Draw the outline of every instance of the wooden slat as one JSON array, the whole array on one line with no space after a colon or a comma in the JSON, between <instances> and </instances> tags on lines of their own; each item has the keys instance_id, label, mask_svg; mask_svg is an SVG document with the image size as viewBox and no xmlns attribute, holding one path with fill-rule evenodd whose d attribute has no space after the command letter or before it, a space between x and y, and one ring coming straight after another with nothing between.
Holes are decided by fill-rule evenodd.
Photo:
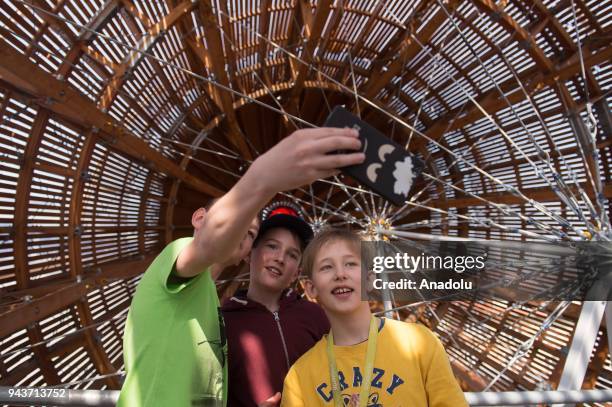
<instances>
[{"instance_id":1,"label":"wooden slat","mask_svg":"<svg viewBox=\"0 0 612 407\"><path fill-rule=\"evenodd\" d=\"M65 357L80 347L84 346L84 334L79 332L59 340L58 342L48 347L47 350L50 358L58 357L61 358ZM19 364L17 368L13 369L10 373L3 375L1 380L0 378L0 385L8 386L13 385L21 380L33 371L38 367L37 360L32 358Z\"/></svg>"},{"instance_id":2,"label":"wooden slat","mask_svg":"<svg viewBox=\"0 0 612 407\"><path fill-rule=\"evenodd\" d=\"M211 67L217 81L224 86L229 87L229 81L225 67L225 59L218 27L216 21L216 16L213 12L212 5L210 0L205 0L199 3L199 10L208 47L208 51ZM229 132L227 136L234 146L235 146L245 159L252 160L253 156L245 141L246 136L244 134L238 123L235 112L232 108L232 96L226 91L215 87L215 92L220 100L222 108L226 116L227 122L229 126ZM203 46L201 44L197 44L198 48ZM206 64L206 59L202 63Z\"/></svg>"},{"instance_id":3,"label":"wooden slat","mask_svg":"<svg viewBox=\"0 0 612 407\"><path fill-rule=\"evenodd\" d=\"M198 179L180 168L174 163L149 146L146 142L127 131L107 114L102 112L86 98L67 84L58 80L34 65L2 40L0 40L0 78L10 83L29 95L35 98L36 103L66 118L72 122L88 128L96 127L101 133L101 137L111 144L112 148L122 152L139 161L148 161L153 167L185 182L197 190L212 196L220 196L223 192Z\"/></svg>"},{"instance_id":4,"label":"wooden slat","mask_svg":"<svg viewBox=\"0 0 612 407\"><path fill-rule=\"evenodd\" d=\"M379 20L381 12L384 10L385 4L384 2L378 2L369 17L364 27L355 39L354 43L348 51L349 55L354 59L362 49L370 34L375 25ZM341 76L344 79L343 83L345 83L350 70L346 65Z\"/></svg>"},{"instance_id":5,"label":"wooden slat","mask_svg":"<svg viewBox=\"0 0 612 407\"><path fill-rule=\"evenodd\" d=\"M32 301L14 306L9 310L0 315L0 338L7 336L55 313L75 303L89 292L102 287L111 279L122 278L130 278L142 274L153 260L156 254L150 254L138 260L124 260L99 267L99 272L94 276L88 277L79 282L60 289Z\"/></svg>"},{"instance_id":6,"label":"wooden slat","mask_svg":"<svg viewBox=\"0 0 612 407\"><path fill-rule=\"evenodd\" d=\"M271 83L267 68L267 59L266 50L268 46L267 42L261 38L258 38L259 44L258 57L259 55L259 76L264 83L270 87ZM268 36L271 0L261 0L260 6L259 25L259 34L266 39Z\"/></svg>"},{"instance_id":7,"label":"wooden slat","mask_svg":"<svg viewBox=\"0 0 612 407\"><path fill-rule=\"evenodd\" d=\"M544 53L532 36L509 15L501 9L491 0L474 0L475 5L488 14L510 33L514 36L515 41L518 41L525 50L531 56L542 72L549 72L553 70L553 65L549 58Z\"/></svg>"},{"instance_id":8,"label":"wooden slat","mask_svg":"<svg viewBox=\"0 0 612 407\"><path fill-rule=\"evenodd\" d=\"M421 44L426 44L438 28L443 24L447 17L443 10L438 9L428 22L426 26L422 28L417 36L418 42L408 35L403 41L400 52L394 55L386 55L383 60L391 59L391 63L387 66L381 67L379 71L372 72L368 81L363 86L362 92L366 98L371 99L402 70L403 66L421 50ZM457 2L454 0L446 7L452 12Z\"/></svg>"},{"instance_id":9,"label":"wooden slat","mask_svg":"<svg viewBox=\"0 0 612 407\"><path fill-rule=\"evenodd\" d=\"M37 364L40 369L47 385L56 385L61 383L61 380L53 364L46 345L42 344L31 347ZM27 327L28 336L31 344L37 344L43 341L43 336L39 324L35 323Z\"/></svg>"},{"instance_id":10,"label":"wooden slat","mask_svg":"<svg viewBox=\"0 0 612 407\"><path fill-rule=\"evenodd\" d=\"M20 170L20 176L15 195L15 214L14 219L15 235L20 238L14 239L14 251L16 268L15 272L18 288L23 289L28 287L30 277L27 265L27 254L28 250L26 237L27 217L29 205L28 204L35 160L49 116L49 112L44 109L40 109L35 119L22 162Z\"/></svg>"},{"instance_id":11,"label":"wooden slat","mask_svg":"<svg viewBox=\"0 0 612 407\"><path fill-rule=\"evenodd\" d=\"M454 374L458 377L459 381L463 384L471 391L481 391L485 389L487 385L483 378L477 375L473 370L465 368L464 366L457 362L452 362L451 365Z\"/></svg>"},{"instance_id":12,"label":"wooden slat","mask_svg":"<svg viewBox=\"0 0 612 407\"><path fill-rule=\"evenodd\" d=\"M483 201L470 197L451 199L445 201L432 202L427 205L441 209L460 208L473 206L484 205ZM558 201L559 197L550 188L545 187L539 188L522 189L521 192L527 197L539 202L545 202ZM491 193L477 195L490 202L509 205L514 205L524 203L523 199L510 193L503 192ZM612 198L612 184L605 184L603 193L606 198ZM576 193L577 189L572 187L573 192ZM586 183L581 187L586 188ZM421 210L415 210L416 213Z\"/></svg>"},{"instance_id":13,"label":"wooden slat","mask_svg":"<svg viewBox=\"0 0 612 407\"><path fill-rule=\"evenodd\" d=\"M609 343L607 335L607 330L602 328L602 334L594 350L594 355L584 380L582 388L585 389L595 389L598 378L602 373L605 366L606 360L610 354L608 349ZM605 318L603 318L604 322Z\"/></svg>"},{"instance_id":14,"label":"wooden slat","mask_svg":"<svg viewBox=\"0 0 612 407\"><path fill-rule=\"evenodd\" d=\"M147 197L148 193L153 177L153 173L149 172L147 175L144 183L143 192L140 203L138 213L139 211L138 220L138 231L139 239L138 237L139 253L145 253L145 220L147 208Z\"/></svg>"},{"instance_id":15,"label":"wooden slat","mask_svg":"<svg viewBox=\"0 0 612 407\"><path fill-rule=\"evenodd\" d=\"M176 179L171 185L165 215L165 240L166 244L170 243L174 237L174 230L175 228L173 222L174 211L177 201L177 195L180 184ZM221 120L221 118L217 118L210 123L208 128L204 128L201 132L193 141L191 145L193 151L198 148L208 135L209 132L215 127L216 127ZM180 166L185 171L191 160L192 154L191 152L187 152L181 161Z\"/></svg>"},{"instance_id":16,"label":"wooden slat","mask_svg":"<svg viewBox=\"0 0 612 407\"><path fill-rule=\"evenodd\" d=\"M81 241L82 226L80 221L83 205L83 192L85 180L83 176L90 161L98 136L94 131L86 135L77 166L77 173L79 178L74 181L71 193L71 198L69 212L69 234L68 238L70 271L70 276L74 278L83 275L82 267L81 252L82 252ZM89 329L84 332L86 347L91 358L99 374L106 375L113 373L116 371L113 367L103 347L99 346L94 327L93 331ZM88 326L92 324L92 319L89 304L82 300L77 302L77 309L81 322L81 326ZM116 376L104 378L106 383L111 389L120 389L120 384ZM146 192L142 198L146 201Z\"/></svg>"},{"instance_id":17,"label":"wooden slat","mask_svg":"<svg viewBox=\"0 0 612 407\"><path fill-rule=\"evenodd\" d=\"M332 1L328 0L318 1L314 17L311 12L309 4L304 0L298 0L301 9L301 13L306 29L306 37L307 41L302 54L302 59L311 64L314 51L320 40L320 35L329 16ZM309 70L308 65L300 63L297 68L297 72L296 79L286 104L288 112L295 114L299 111L298 100L302 92Z\"/></svg>"},{"instance_id":18,"label":"wooden slat","mask_svg":"<svg viewBox=\"0 0 612 407\"><path fill-rule=\"evenodd\" d=\"M81 256L81 239L82 227L80 219L83 205L83 192L85 180L84 176L86 169L89 164L98 134L90 133L85 136L85 141L81 150L77 166L77 178L73 181L69 211L68 243L69 249L70 275L74 277L82 273Z\"/></svg>"},{"instance_id":19,"label":"wooden slat","mask_svg":"<svg viewBox=\"0 0 612 407\"><path fill-rule=\"evenodd\" d=\"M149 28L147 32L142 36L141 41L135 46L136 50L130 50L121 65L115 70L115 74L108 83L101 96L99 106L105 111L109 109L119 91L128 77L128 73L145 57L144 54L149 52L150 49L155 43L163 32L170 30L182 17L189 13L195 8L196 4L191 1L184 1L173 9L157 23Z\"/></svg>"},{"instance_id":20,"label":"wooden slat","mask_svg":"<svg viewBox=\"0 0 612 407\"><path fill-rule=\"evenodd\" d=\"M91 359L96 367L97 371L100 375L111 375L117 371L112 364L102 345L97 328L86 329L84 332L86 348ZM76 303L77 311L82 327L91 326L93 321L87 300L81 297ZM110 376L103 379L110 389L119 390L121 386L117 376Z\"/></svg>"},{"instance_id":21,"label":"wooden slat","mask_svg":"<svg viewBox=\"0 0 612 407\"><path fill-rule=\"evenodd\" d=\"M533 70L523 73L519 77L527 92L532 94L547 87L552 87L561 80L565 80L580 72L580 63L575 54L567 60L561 63L559 68L546 75ZM443 116L437 119L435 124L426 131L425 135L434 140L439 140L445 132L450 132L464 127L484 117L484 113L470 102L471 107L463 112L459 118L455 119L461 112L461 107L448 112ZM492 116L497 112L508 107L506 100L500 95L496 89L492 89L476 98L487 113ZM592 66L612 57L612 47L600 51L595 54L588 52L584 59L586 66ZM521 91L516 91L505 96L511 103L516 104L526 99L526 95ZM516 88L516 80L512 78L499 84L502 91L507 92ZM427 142L421 136L414 141L418 144Z\"/></svg>"},{"instance_id":22,"label":"wooden slat","mask_svg":"<svg viewBox=\"0 0 612 407\"><path fill-rule=\"evenodd\" d=\"M237 62L237 56L235 48L237 35L234 31L234 24L231 20L226 1L220 1L218 2L221 12L221 22L224 34L225 52L227 56L228 73L230 82L234 88L239 90L244 93L246 90L237 79L237 70L236 66ZM243 33L245 29L239 29L238 32Z\"/></svg>"}]
</instances>

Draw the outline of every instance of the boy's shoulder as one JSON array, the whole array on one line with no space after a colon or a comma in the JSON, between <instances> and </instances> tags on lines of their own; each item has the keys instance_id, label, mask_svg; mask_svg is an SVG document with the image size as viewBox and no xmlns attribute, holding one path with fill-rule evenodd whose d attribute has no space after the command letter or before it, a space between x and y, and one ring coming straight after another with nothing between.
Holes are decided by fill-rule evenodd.
<instances>
[{"instance_id":1,"label":"boy's shoulder","mask_svg":"<svg viewBox=\"0 0 612 407\"><path fill-rule=\"evenodd\" d=\"M387 343L391 346L399 346L407 352L423 356L432 354L439 345L439 338L427 327L419 323L398 321L390 318L385 318L385 327L387 331L385 336L390 343Z\"/></svg>"},{"instance_id":2,"label":"boy's shoulder","mask_svg":"<svg viewBox=\"0 0 612 407\"><path fill-rule=\"evenodd\" d=\"M298 371L303 371L303 369L312 369L312 365L320 366L327 365L327 356L326 349L327 339L328 335L326 333L320 340L315 343L315 345L302 355L294 364L292 368Z\"/></svg>"},{"instance_id":3,"label":"boy's shoulder","mask_svg":"<svg viewBox=\"0 0 612 407\"><path fill-rule=\"evenodd\" d=\"M422 336L427 337L433 337L435 336L429 328L422 324L414 322L408 322L397 320L390 318L385 318L385 326L388 326L390 330L399 331L406 333L410 333L414 335Z\"/></svg>"}]
</instances>

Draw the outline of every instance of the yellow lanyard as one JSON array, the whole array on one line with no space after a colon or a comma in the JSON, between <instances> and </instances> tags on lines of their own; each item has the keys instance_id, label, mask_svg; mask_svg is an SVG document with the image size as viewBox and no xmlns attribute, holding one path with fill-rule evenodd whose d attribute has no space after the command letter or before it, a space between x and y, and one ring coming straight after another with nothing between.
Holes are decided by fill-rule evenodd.
<instances>
[{"instance_id":1,"label":"yellow lanyard","mask_svg":"<svg viewBox=\"0 0 612 407\"><path fill-rule=\"evenodd\" d=\"M367 348L366 354L365 371L362 380L359 398L359 406L363 407L367 406L375 356L376 352L376 345L378 333L376 319L373 315L370 324ZM330 367L330 372L333 398L335 407L342 407L342 402L340 397L339 380L335 356L333 350L333 334L331 330L328 336L327 347L328 358Z\"/></svg>"}]
</instances>

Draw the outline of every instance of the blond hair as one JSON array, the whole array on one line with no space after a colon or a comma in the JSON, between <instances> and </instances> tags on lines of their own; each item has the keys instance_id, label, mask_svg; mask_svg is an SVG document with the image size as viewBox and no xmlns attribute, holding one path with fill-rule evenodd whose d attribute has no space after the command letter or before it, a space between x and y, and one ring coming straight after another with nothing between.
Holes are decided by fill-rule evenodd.
<instances>
[{"instance_id":1,"label":"blond hair","mask_svg":"<svg viewBox=\"0 0 612 407\"><path fill-rule=\"evenodd\" d=\"M322 248L327 245L339 241L344 242L352 248L357 256L361 256L361 245L362 239L360 235L350 229L328 228L318 233L308 245L304 251L302 258L302 271L306 277L311 278L314 267L315 258Z\"/></svg>"}]
</instances>

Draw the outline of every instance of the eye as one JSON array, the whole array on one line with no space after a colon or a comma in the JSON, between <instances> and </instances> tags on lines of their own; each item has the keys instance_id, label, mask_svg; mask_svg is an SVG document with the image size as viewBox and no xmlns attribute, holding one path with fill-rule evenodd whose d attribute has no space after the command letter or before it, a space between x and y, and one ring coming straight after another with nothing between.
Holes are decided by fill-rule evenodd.
<instances>
[{"instance_id":1,"label":"eye","mask_svg":"<svg viewBox=\"0 0 612 407\"><path fill-rule=\"evenodd\" d=\"M360 265L355 261L348 261L346 264L347 267L357 267Z\"/></svg>"},{"instance_id":2,"label":"eye","mask_svg":"<svg viewBox=\"0 0 612 407\"><path fill-rule=\"evenodd\" d=\"M331 265L327 264L322 265L319 269L321 271L327 271L331 269L332 268Z\"/></svg>"}]
</instances>

